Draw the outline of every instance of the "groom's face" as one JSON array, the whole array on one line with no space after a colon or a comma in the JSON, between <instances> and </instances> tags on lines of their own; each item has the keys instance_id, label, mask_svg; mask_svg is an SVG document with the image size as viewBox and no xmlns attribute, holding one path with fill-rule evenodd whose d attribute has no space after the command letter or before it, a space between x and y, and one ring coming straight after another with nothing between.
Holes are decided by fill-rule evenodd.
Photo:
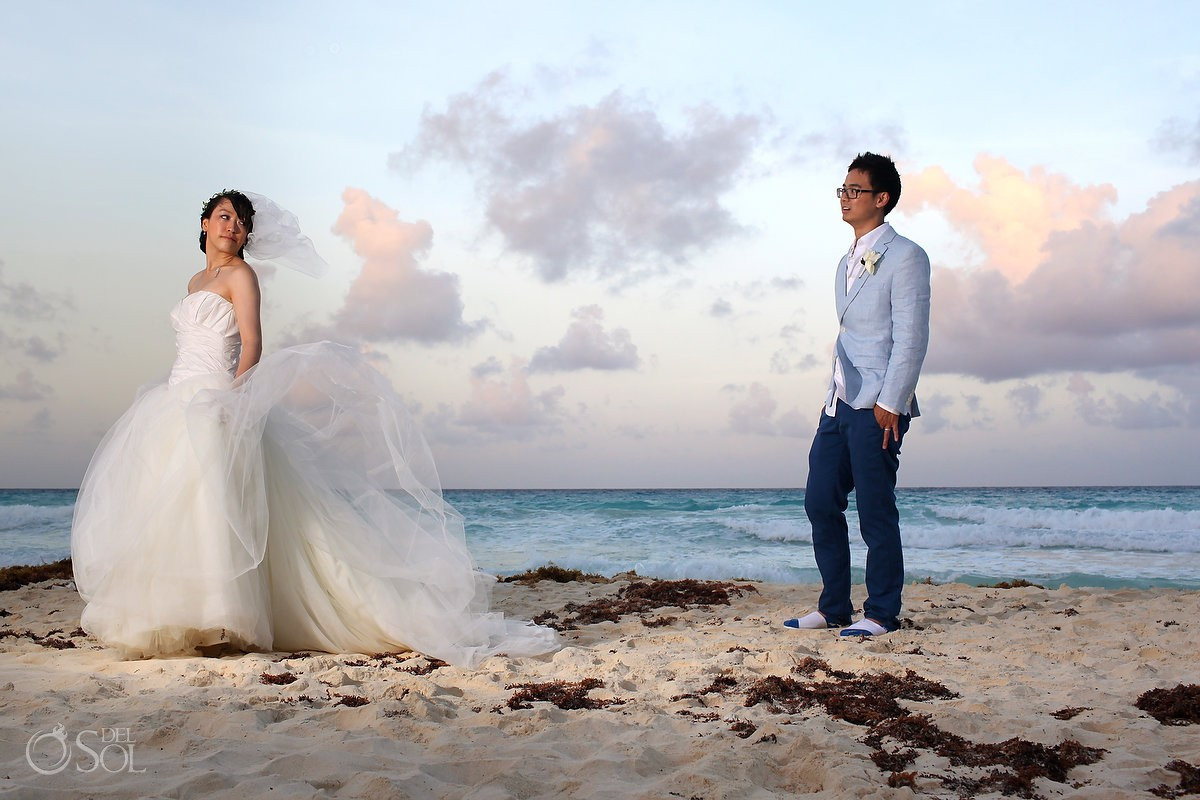
<instances>
[{"instance_id":1,"label":"groom's face","mask_svg":"<svg viewBox=\"0 0 1200 800\"><path fill-rule=\"evenodd\" d=\"M882 224L883 212L888 200L888 195L885 191L876 193L866 190L874 190L870 177L865 171L856 169L848 172L842 188L863 190L857 198L851 198L848 191L839 199L843 220L857 230L864 225L878 220L876 224Z\"/></svg>"}]
</instances>

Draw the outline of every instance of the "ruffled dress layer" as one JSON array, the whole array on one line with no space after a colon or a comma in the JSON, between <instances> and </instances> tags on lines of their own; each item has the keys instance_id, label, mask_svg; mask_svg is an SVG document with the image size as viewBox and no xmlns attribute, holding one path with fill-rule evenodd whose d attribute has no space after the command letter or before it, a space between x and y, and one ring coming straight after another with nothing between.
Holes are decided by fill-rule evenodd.
<instances>
[{"instance_id":1,"label":"ruffled dress layer","mask_svg":"<svg viewBox=\"0 0 1200 800\"><path fill-rule=\"evenodd\" d=\"M133 657L193 653L195 647L225 642L245 650L376 653L412 649L460 666L472 666L492 654L528 655L546 652L558 646L554 631L489 611L492 577L478 572L465 542L462 518L442 498L438 476L428 447L387 380L352 349L327 342L291 347L269 355L235 384L232 377L241 347L233 306L218 294L202 291L184 297L172 311L179 352L168 381L145 389L99 445L79 491L72 534L72 554L78 591L86 602L81 627Z\"/></svg>"}]
</instances>

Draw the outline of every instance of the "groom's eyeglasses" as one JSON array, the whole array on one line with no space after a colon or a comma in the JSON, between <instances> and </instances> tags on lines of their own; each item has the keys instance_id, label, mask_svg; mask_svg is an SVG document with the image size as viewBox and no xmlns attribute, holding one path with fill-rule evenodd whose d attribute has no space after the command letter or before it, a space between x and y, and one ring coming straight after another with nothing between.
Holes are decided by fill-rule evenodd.
<instances>
[{"instance_id":1,"label":"groom's eyeglasses","mask_svg":"<svg viewBox=\"0 0 1200 800\"><path fill-rule=\"evenodd\" d=\"M854 187L837 187L836 193L838 198L846 197L850 199L857 199L862 193L875 194L884 190L863 189Z\"/></svg>"}]
</instances>

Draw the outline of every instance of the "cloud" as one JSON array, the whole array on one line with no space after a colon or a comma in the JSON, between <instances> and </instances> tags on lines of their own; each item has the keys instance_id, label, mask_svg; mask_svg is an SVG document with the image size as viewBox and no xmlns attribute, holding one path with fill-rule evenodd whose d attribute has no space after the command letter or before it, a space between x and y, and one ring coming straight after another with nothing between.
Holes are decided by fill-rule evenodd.
<instances>
[{"instance_id":1,"label":"cloud","mask_svg":"<svg viewBox=\"0 0 1200 800\"><path fill-rule=\"evenodd\" d=\"M1184 426L1190 422L1188 403L1179 398L1165 398L1157 391L1140 398L1131 398L1123 393L1111 392L1105 397L1099 396L1093 384L1083 375L1073 373L1068 380L1067 389L1075 398L1075 412L1087 423L1094 426L1105 425L1128 430L1141 430Z\"/></svg>"},{"instance_id":2,"label":"cloud","mask_svg":"<svg viewBox=\"0 0 1200 800\"><path fill-rule=\"evenodd\" d=\"M407 170L432 158L460 164L472 172L486 204L487 221L511 251L528 256L542 280L557 281L578 272L626 276L642 268L636 261L681 263L744 230L722 200L747 172L766 123L762 117L746 114L727 115L709 106L687 110L681 130L671 132L650 103L615 91L593 105L576 106L537 120L521 120L511 111L529 102L529 93L513 85L504 74L494 72L471 91L450 97L444 110L424 112L415 141L389 158L392 167Z\"/></svg>"},{"instance_id":3,"label":"cloud","mask_svg":"<svg viewBox=\"0 0 1200 800\"><path fill-rule=\"evenodd\" d=\"M723 317L730 316L733 312L733 306L729 301L723 298L719 298L711 304L708 312L711 317Z\"/></svg>"},{"instance_id":4,"label":"cloud","mask_svg":"<svg viewBox=\"0 0 1200 800\"><path fill-rule=\"evenodd\" d=\"M483 323L465 323L458 276L450 273L422 269L420 261L432 244L433 230L427 221L404 222L397 212L360 189L348 188L343 193L344 209L332 230L351 243L363 262L361 271L351 284L343 304L327 327L307 330L305 337L331 334L339 338L348 336L370 342L414 341L423 343L456 342L468 339L480 331Z\"/></svg>"},{"instance_id":5,"label":"cloud","mask_svg":"<svg viewBox=\"0 0 1200 800\"><path fill-rule=\"evenodd\" d=\"M487 360L478 364L471 369L471 375L475 377L484 377L490 375L504 373L504 368L500 361L494 356L490 356Z\"/></svg>"},{"instance_id":6,"label":"cloud","mask_svg":"<svg viewBox=\"0 0 1200 800\"><path fill-rule=\"evenodd\" d=\"M1002 159L980 154L974 165L979 178L979 185L976 191L956 186L942 168L932 167L905 180L902 198L906 212L932 207L940 211L953 226L978 242L988 256L988 268L998 271L1011 282L1018 283L1028 277L1039 264L1043 247L1051 233L1076 229L1085 222L1096 220L1104 209L1116 201L1116 189L1110 185L1075 187L1064 176L1047 173L1043 168L1035 167L1025 174Z\"/></svg>"},{"instance_id":7,"label":"cloud","mask_svg":"<svg viewBox=\"0 0 1200 800\"><path fill-rule=\"evenodd\" d=\"M540 348L534 355L529 364L529 372L549 372L588 369L607 370L636 369L640 362L637 347L633 344L629 330L620 327L606 333L603 326L604 313L597 304L577 308L571 313L572 321L558 345Z\"/></svg>"},{"instance_id":8,"label":"cloud","mask_svg":"<svg viewBox=\"0 0 1200 800\"><path fill-rule=\"evenodd\" d=\"M36 361L47 363L57 358L63 351L65 337L60 332L57 347L49 345L41 336L28 337L24 343L23 351L26 356Z\"/></svg>"},{"instance_id":9,"label":"cloud","mask_svg":"<svg viewBox=\"0 0 1200 800\"><path fill-rule=\"evenodd\" d=\"M1041 405L1044 395L1043 391L1039 386L1028 383L1021 383L1007 392L1006 396L1015 408L1019 420L1023 422L1035 422L1046 418L1046 414L1041 410Z\"/></svg>"},{"instance_id":10,"label":"cloud","mask_svg":"<svg viewBox=\"0 0 1200 800\"><path fill-rule=\"evenodd\" d=\"M53 427L53 416L48 407L42 407L33 415L28 424L28 430L41 433L46 433L51 431Z\"/></svg>"},{"instance_id":11,"label":"cloud","mask_svg":"<svg viewBox=\"0 0 1200 800\"><path fill-rule=\"evenodd\" d=\"M73 302L68 295L40 290L31 284L9 282L4 277L4 262L0 259L0 317L10 320L14 319L26 322L55 320L59 312L73 308Z\"/></svg>"},{"instance_id":12,"label":"cloud","mask_svg":"<svg viewBox=\"0 0 1200 800\"><path fill-rule=\"evenodd\" d=\"M0 348L12 354L20 354L33 361L48 363L54 360L63 352L66 337L60 332L57 336L57 345L50 345L40 334L26 337L14 337L0 330Z\"/></svg>"},{"instance_id":13,"label":"cloud","mask_svg":"<svg viewBox=\"0 0 1200 800\"><path fill-rule=\"evenodd\" d=\"M57 344L52 344L39 334L26 335L30 328L57 322L60 314L75 308L70 295L40 290L31 284L6 280L4 274L4 262L0 259L0 320L8 323L17 322L22 335L17 335L0 327L0 348L9 355L19 354L33 361L47 363L57 358L65 347L65 335L60 331L51 335Z\"/></svg>"},{"instance_id":14,"label":"cloud","mask_svg":"<svg viewBox=\"0 0 1200 800\"><path fill-rule=\"evenodd\" d=\"M39 328L45 331L57 325L61 314L74 308L70 295L41 290L28 283L8 281L4 274L4 262L0 259L0 322L12 328L0 327L0 358L7 363L0 371L0 378L12 376L15 370L15 380L8 383L0 383L0 401L33 402L44 400L53 394L53 387L38 380L33 370L22 365L30 363L46 364L55 360L64 350L67 337L61 330L44 336L36 332Z\"/></svg>"},{"instance_id":15,"label":"cloud","mask_svg":"<svg viewBox=\"0 0 1200 800\"><path fill-rule=\"evenodd\" d=\"M793 347L787 346L773 352L769 364L769 370L776 374L786 374L805 371L815 368L822 362L813 353L801 354Z\"/></svg>"},{"instance_id":16,"label":"cloud","mask_svg":"<svg viewBox=\"0 0 1200 800\"><path fill-rule=\"evenodd\" d=\"M26 369L18 373L14 382L7 384L0 384L0 400L12 400L22 402L32 402L44 400L54 393L51 386L37 381L33 374L30 370Z\"/></svg>"},{"instance_id":17,"label":"cloud","mask_svg":"<svg viewBox=\"0 0 1200 800\"><path fill-rule=\"evenodd\" d=\"M1182 153L1187 161L1192 164L1200 164L1200 117L1190 121L1176 117L1168 120L1162 125L1153 143L1156 149L1174 151Z\"/></svg>"},{"instance_id":18,"label":"cloud","mask_svg":"<svg viewBox=\"0 0 1200 800\"><path fill-rule=\"evenodd\" d=\"M776 276L768 279L752 281L748 283L733 283L722 288L724 296L716 298L708 310L709 315L716 318L732 316L735 310L733 302L730 297L735 296L745 299L752 305L759 305L762 301L777 299L782 295L800 290L805 285L802 280L794 276ZM739 308L747 308L743 303Z\"/></svg>"},{"instance_id":19,"label":"cloud","mask_svg":"<svg viewBox=\"0 0 1200 800\"><path fill-rule=\"evenodd\" d=\"M815 429L815 412L807 419L794 408L776 417L778 405L768 388L761 383L755 382L744 390L739 387L726 387L739 394L744 391L745 395L731 407L729 415L729 427L733 432L745 434L796 437L811 437Z\"/></svg>"},{"instance_id":20,"label":"cloud","mask_svg":"<svg viewBox=\"0 0 1200 800\"><path fill-rule=\"evenodd\" d=\"M952 426L952 424L946 412L955 404L955 398L942 393L936 393L926 397L922 397L920 402L921 418L920 416L921 427L924 432L931 434Z\"/></svg>"},{"instance_id":21,"label":"cloud","mask_svg":"<svg viewBox=\"0 0 1200 800\"><path fill-rule=\"evenodd\" d=\"M1074 187L1065 178L1034 169L1026 176L993 159L980 159L976 168L988 176L974 193L949 184L935 185L945 173L927 170L914 189L919 203L938 209L981 246L986 263L970 270L935 266L928 372L967 374L991 381L1068 371L1114 372L1163 368L1192 370L1200 361L1200 316L1195 313L1195 298L1200 295L1200 271L1195 268L1195 253L1200 252L1200 181L1182 184L1152 198L1143 212L1112 222L1102 215L1111 198L1109 187Z\"/></svg>"},{"instance_id":22,"label":"cloud","mask_svg":"<svg viewBox=\"0 0 1200 800\"><path fill-rule=\"evenodd\" d=\"M919 420L921 432L930 434L945 430L961 431L966 430L985 430L994 428L995 420L984 404L981 396L959 393L956 397L936 390L926 394L919 390L921 416ZM1014 402L1010 397L1009 404Z\"/></svg>"},{"instance_id":23,"label":"cloud","mask_svg":"<svg viewBox=\"0 0 1200 800\"><path fill-rule=\"evenodd\" d=\"M769 297L776 297L789 291L797 291L804 288L804 281L798 277L790 275L791 276L777 276L761 281L752 281L748 283L739 283L733 284L733 289L744 295L748 300L763 300Z\"/></svg>"},{"instance_id":24,"label":"cloud","mask_svg":"<svg viewBox=\"0 0 1200 800\"><path fill-rule=\"evenodd\" d=\"M512 359L506 376L473 375L471 379L471 393L461 410L456 421L458 425L505 438L526 438L538 432L559 429L564 415L561 404L565 391L560 385L536 394L530 387L523 363L520 359Z\"/></svg>"},{"instance_id":25,"label":"cloud","mask_svg":"<svg viewBox=\"0 0 1200 800\"><path fill-rule=\"evenodd\" d=\"M784 344L772 354L769 364L770 371L777 374L785 374L793 372L810 370L822 364L825 359L819 358L811 352L806 352L802 345L801 338L803 327L796 323L789 323L780 329L779 336Z\"/></svg>"}]
</instances>

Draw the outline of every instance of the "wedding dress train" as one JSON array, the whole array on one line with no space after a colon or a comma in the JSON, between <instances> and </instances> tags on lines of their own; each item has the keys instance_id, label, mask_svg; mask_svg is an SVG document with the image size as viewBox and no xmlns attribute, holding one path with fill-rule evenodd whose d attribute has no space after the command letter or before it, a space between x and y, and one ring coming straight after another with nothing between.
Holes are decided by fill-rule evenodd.
<instances>
[{"instance_id":1,"label":"wedding dress train","mask_svg":"<svg viewBox=\"0 0 1200 800\"><path fill-rule=\"evenodd\" d=\"M233 305L218 294L200 290L183 298L171 312L179 350L168 381L145 389L100 443L79 492L71 538L76 585L86 603L81 627L133 657L192 652L198 646L226 642L241 649L375 653L410 648L464 667L493 654L529 655L556 648L554 631L489 611L491 577L477 571L465 543L462 519L442 498L438 476L428 447L387 380L352 349L326 342L292 347L271 354L234 383L240 340Z\"/></svg>"}]
</instances>

